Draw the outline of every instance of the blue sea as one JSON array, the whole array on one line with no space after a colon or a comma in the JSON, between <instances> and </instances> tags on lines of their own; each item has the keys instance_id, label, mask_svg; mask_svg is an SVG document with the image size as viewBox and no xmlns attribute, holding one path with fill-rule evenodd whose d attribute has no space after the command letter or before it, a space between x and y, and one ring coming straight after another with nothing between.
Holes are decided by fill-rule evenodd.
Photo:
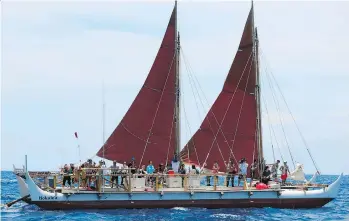
<instances>
[{"instance_id":1,"label":"blue sea","mask_svg":"<svg viewBox=\"0 0 349 221\"><path fill-rule=\"evenodd\" d=\"M170 209L140 209L128 210L124 209L112 210L97 210L93 211L89 210L65 211L46 211L41 209L34 205L29 205L23 202L20 202L7 209L1 206L1 220L82 220L86 221L91 220L120 220L124 221L131 220L144 220L148 221L157 220L171 220L175 221L182 220L199 220L201 221L210 220L293 220L349 220L349 176L345 176L342 182L339 197L322 208L310 209L277 209L271 208L227 209L183 208L179 207ZM19 192L17 186L16 179L12 172L6 171L1 171L1 205L19 198ZM335 180L337 176L324 175L318 177L317 182L329 184Z\"/></svg>"}]
</instances>

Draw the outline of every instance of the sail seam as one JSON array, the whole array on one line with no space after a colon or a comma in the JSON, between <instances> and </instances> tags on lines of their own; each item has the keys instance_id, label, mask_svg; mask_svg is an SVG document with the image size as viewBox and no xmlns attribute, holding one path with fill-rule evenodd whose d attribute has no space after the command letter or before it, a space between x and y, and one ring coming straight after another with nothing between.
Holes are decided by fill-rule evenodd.
<instances>
[{"instance_id":1,"label":"sail seam","mask_svg":"<svg viewBox=\"0 0 349 221\"><path fill-rule=\"evenodd\" d=\"M152 90L156 92L161 92L165 91L165 90L153 88L146 85L143 85L144 88ZM175 94L175 92L174 92L168 92L166 93Z\"/></svg>"},{"instance_id":2,"label":"sail seam","mask_svg":"<svg viewBox=\"0 0 349 221\"><path fill-rule=\"evenodd\" d=\"M130 134L140 140L145 141L143 142L153 143L148 141L147 141L141 138L135 134L130 131L123 123L120 123L121 126Z\"/></svg>"}]
</instances>

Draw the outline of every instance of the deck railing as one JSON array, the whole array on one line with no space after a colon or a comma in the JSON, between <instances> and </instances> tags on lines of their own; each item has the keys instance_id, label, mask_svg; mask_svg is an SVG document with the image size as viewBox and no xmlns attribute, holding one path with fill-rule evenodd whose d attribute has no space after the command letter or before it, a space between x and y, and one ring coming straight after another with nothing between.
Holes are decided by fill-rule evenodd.
<instances>
[{"instance_id":1,"label":"deck railing","mask_svg":"<svg viewBox=\"0 0 349 221\"><path fill-rule=\"evenodd\" d=\"M212 173L190 174L171 174L159 173L151 174L131 173L135 170L134 168L122 169L117 170L117 173L112 171L116 169L106 168L82 168L74 171L72 174L68 174L61 172L54 171L42 173L36 172L29 172L32 178L35 178L36 182L42 187L52 191L58 189L81 192L87 189L91 191L91 184L94 184L94 191L101 192L113 192L118 191L129 192L145 190L146 191L157 191L169 189L175 190L181 188L186 191L203 188L203 186L208 186L207 177L211 180L209 189L216 191L220 187L226 186L226 173ZM69 180L73 184L69 187L63 187L63 180ZM119 183L111 182L112 178ZM245 182L241 182L242 185Z\"/></svg>"},{"instance_id":2,"label":"deck railing","mask_svg":"<svg viewBox=\"0 0 349 221\"><path fill-rule=\"evenodd\" d=\"M227 176L233 176L233 181L236 187L236 177L239 175L233 175L225 173L211 173L189 174L167 174L159 173L151 174L131 173L136 169L132 168L115 170L110 168L82 168L75 170L73 174L68 174L57 171L48 171L44 172L34 171L29 172L30 175L40 187L49 191L76 192L85 191L108 192L162 191L171 190L191 191L204 188L205 190L216 191L227 189ZM248 178L241 179L240 188L247 189L252 188L247 183L252 181ZM72 185L68 187L63 186L63 180L70 180ZM309 186L301 185L294 187L298 188L304 188ZM322 187L321 185L313 185L311 186ZM209 187L207 181L211 181ZM115 179L118 183L114 182ZM93 183L93 189L92 189L91 189Z\"/></svg>"}]
</instances>

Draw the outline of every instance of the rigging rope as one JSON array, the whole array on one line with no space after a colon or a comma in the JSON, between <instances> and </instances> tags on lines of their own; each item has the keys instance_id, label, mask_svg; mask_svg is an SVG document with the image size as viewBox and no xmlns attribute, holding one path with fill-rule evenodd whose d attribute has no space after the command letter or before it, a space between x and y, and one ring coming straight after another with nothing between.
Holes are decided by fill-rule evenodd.
<instances>
[{"instance_id":1,"label":"rigging rope","mask_svg":"<svg viewBox=\"0 0 349 221\"><path fill-rule=\"evenodd\" d=\"M187 124L186 124L188 128L190 134L191 134L191 130L189 122L187 116L186 112L185 105L183 105L183 110L185 118ZM195 143L196 142L192 141L193 143L194 151L196 155L199 166L200 167L201 167L199 159L196 148ZM189 158L189 147L188 149L188 160ZM183 100L185 99L182 99L182 102L184 102ZM183 95L182 97L184 97Z\"/></svg>"},{"instance_id":2,"label":"rigging rope","mask_svg":"<svg viewBox=\"0 0 349 221\"><path fill-rule=\"evenodd\" d=\"M166 169L168 165L168 161L171 144L172 138L172 134L175 118L175 114L176 116L175 108L177 107L174 107L173 120L172 118L171 130L170 134L168 147L166 160L165 167Z\"/></svg>"},{"instance_id":3,"label":"rigging rope","mask_svg":"<svg viewBox=\"0 0 349 221\"><path fill-rule=\"evenodd\" d=\"M172 59L168 73L166 77L166 78L163 89L162 90L160 98L155 113L150 130L149 131L145 146L143 151L139 166L140 169L142 162L146 149L148 145L149 140L152 133L152 129L153 129L158 112L162 99L163 95L165 91L168 79L171 72L172 67L176 56L176 53L174 53L174 55Z\"/></svg>"},{"instance_id":4,"label":"rigging rope","mask_svg":"<svg viewBox=\"0 0 349 221\"><path fill-rule=\"evenodd\" d=\"M215 137L216 138L219 132L221 132L226 143L230 151L230 156L232 155L237 164L238 163L235 157L235 156L230 148L229 143L221 127L222 122L220 125L219 123L215 115L212 110L210 110L216 122L219 126L218 131ZM203 95L208 106L210 106L207 98L203 92L203 91L198 80L195 75L193 75L195 80L196 80L200 90ZM247 65L253 52L252 51L247 62L244 68L243 73L238 82L237 87L238 87L242 78L242 75L243 77ZM231 103L235 95L236 89L233 94L229 105L230 106ZM185 60L185 57L184 52L182 52L184 58ZM212 147L212 145L210 149L209 153L211 151ZM191 68L190 65L189 63L189 68ZM229 109L229 107L228 107L227 112ZM212 144L213 145L214 141ZM205 162L207 159L206 157L206 159ZM226 113L225 114L226 116Z\"/></svg>"},{"instance_id":5,"label":"rigging rope","mask_svg":"<svg viewBox=\"0 0 349 221\"><path fill-rule=\"evenodd\" d=\"M183 57L184 63L187 69L188 73L189 80L192 91L194 91L193 88L197 89L196 90L197 95L204 110L204 105L200 97L199 91L196 86L194 79L194 78L190 72L189 67L184 56L184 54ZM216 139L216 143L221 156L224 163L224 157L222 152L219 146L219 144L217 140ZM209 119L208 117L207 119L211 131L213 134L213 128ZM197 103L196 101L197 110L198 108L199 110ZM193 85L192 82L190 80L192 79L193 81ZM194 95L194 99L196 99L195 95ZM205 167L205 164L203 164L203 167ZM213 113L213 111L210 112ZM181 53L183 54L185 53ZM194 94L194 92L192 93Z\"/></svg>"},{"instance_id":6,"label":"rigging rope","mask_svg":"<svg viewBox=\"0 0 349 221\"><path fill-rule=\"evenodd\" d=\"M283 133L287 147L291 158L292 164L293 162L294 169L296 168L295 166L295 162L291 151L290 146L288 142L286 134L282 120L282 118L280 112L280 106L278 101L277 101L273 85L272 86L270 78L267 72L265 73L267 73L266 77L267 75L268 84L271 90L271 95L272 93L273 100L276 106L277 111L279 120L280 122Z\"/></svg>"},{"instance_id":7,"label":"rigging rope","mask_svg":"<svg viewBox=\"0 0 349 221\"><path fill-rule=\"evenodd\" d=\"M240 121L242 111L245 97L248 84L249 80L249 79L251 72L253 61L252 61L250 66L249 73L247 77L246 83L243 95L243 97L239 112L237 123L235 130L234 136L233 139L232 147L231 149L233 150L236 138L236 136L238 129ZM230 159L230 154L229 157Z\"/></svg>"},{"instance_id":8,"label":"rigging rope","mask_svg":"<svg viewBox=\"0 0 349 221\"><path fill-rule=\"evenodd\" d=\"M221 122L218 126L218 130L214 137L214 139L212 143L208 154L205 160L205 162L207 161L208 157L213 146L213 144L216 139L219 132L222 131L223 134L223 132L221 128L227 114L230 108L232 102L237 90L238 90L238 87L242 78L245 73L246 68L251 58L252 54L252 52L251 52L244 68L242 75L241 75L237 85L234 91L229 103L222 120ZM235 161L238 165L238 162L235 157L228 143L228 148L230 149L230 153L234 158Z\"/></svg>"},{"instance_id":9,"label":"rigging rope","mask_svg":"<svg viewBox=\"0 0 349 221\"><path fill-rule=\"evenodd\" d=\"M278 142L277 137L272 124L271 121L269 113L267 106L267 104L264 96L261 96L266 110L268 117L268 119L270 131L271 132L273 133L277 148L278 148L282 161L284 162L284 159L281 151L280 146ZM274 147L273 149L273 155L274 153ZM274 162L275 160L275 155L274 157Z\"/></svg>"},{"instance_id":10,"label":"rigging rope","mask_svg":"<svg viewBox=\"0 0 349 221\"><path fill-rule=\"evenodd\" d=\"M270 71L271 75L274 80L281 95L290 115L291 115L293 122L294 122L299 133L305 146L310 157L313 163L316 170L320 173L320 172L314 159L311 153L308 145L304 137L299 128L298 124L297 124L293 115L289 107L283 94L279 85L276 80L275 76L273 75L272 71Z\"/></svg>"}]
</instances>

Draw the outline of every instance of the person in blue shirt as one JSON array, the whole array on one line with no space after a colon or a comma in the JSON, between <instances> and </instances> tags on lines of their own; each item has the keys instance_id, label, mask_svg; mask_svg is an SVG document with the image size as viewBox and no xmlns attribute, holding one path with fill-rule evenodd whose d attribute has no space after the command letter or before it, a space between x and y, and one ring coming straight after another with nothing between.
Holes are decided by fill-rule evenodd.
<instances>
[{"instance_id":1,"label":"person in blue shirt","mask_svg":"<svg viewBox=\"0 0 349 221\"><path fill-rule=\"evenodd\" d=\"M149 161L149 164L146 168L147 175L148 174L153 174L155 170L154 165L153 167L152 161Z\"/></svg>"},{"instance_id":2,"label":"person in blue shirt","mask_svg":"<svg viewBox=\"0 0 349 221\"><path fill-rule=\"evenodd\" d=\"M155 169L153 165L151 160L150 159L149 164L146 168L146 170L147 174L153 175L152 174L154 173ZM155 179L155 177L148 177L148 181L147 182L151 184L152 184Z\"/></svg>"}]
</instances>

